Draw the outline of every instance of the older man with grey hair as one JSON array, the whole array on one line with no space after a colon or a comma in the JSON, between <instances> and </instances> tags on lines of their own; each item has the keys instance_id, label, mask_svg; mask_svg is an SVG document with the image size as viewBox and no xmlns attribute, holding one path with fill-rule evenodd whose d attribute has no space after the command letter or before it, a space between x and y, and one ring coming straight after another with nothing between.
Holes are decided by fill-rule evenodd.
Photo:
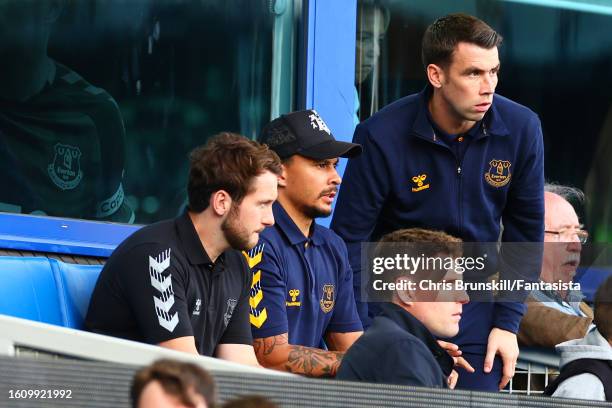
<instances>
[{"instance_id":1,"label":"older man with grey hair","mask_svg":"<svg viewBox=\"0 0 612 408\"><path fill-rule=\"evenodd\" d=\"M584 203L584 193L576 188L555 184L545 184L545 243L540 281L551 283L556 282L570 283L573 279L579 264L582 245L588 240L588 233L583 230L575 210L570 201L579 204ZM581 300L583 296L580 291L562 290L556 291L538 290L532 292L528 304L528 309L521 322L518 337L519 344L531 346L553 347L557 344L565 341L584 337L593 321L593 313L589 306Z\"/></svg>"}]
</instances>

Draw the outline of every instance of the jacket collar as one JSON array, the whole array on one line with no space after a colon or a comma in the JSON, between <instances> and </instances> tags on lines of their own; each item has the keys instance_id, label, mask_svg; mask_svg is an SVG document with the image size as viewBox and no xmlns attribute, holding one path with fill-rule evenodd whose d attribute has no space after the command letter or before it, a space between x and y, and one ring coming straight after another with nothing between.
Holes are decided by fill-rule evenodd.
<instances>
[{"instance_id":1,"label":"jacket collar","mask_svg":"<svg viewBox=\"0 0 612 408\"><path fill-rule=\"evenodd\" d=\"M305 237L295 223L287 213L278 201L273 204L273 212L275 223L275 227L279 229L287 238L292 245L296 245L304 243L310 240L315 245L322 245L324 241L322 234L321 228L314 220L311 227L310 237Z\"/></svg>"},{"instance_id":2,"label":"jacket collar","mask_svg":"<svg viewBox=\"0 0 612 408\"><path fill-rule=\"evenodd\" d=\"M381 312L378 316L383 316L388 318L398 325L399 327L415 336L424 343L431 352L442 370L445 376L450 375L454 365L453 359L445 350L441 348L437 341L428 329L417 319L408 312L399 306L389 302L381 304Z\"/></svg>"}]
</instances>

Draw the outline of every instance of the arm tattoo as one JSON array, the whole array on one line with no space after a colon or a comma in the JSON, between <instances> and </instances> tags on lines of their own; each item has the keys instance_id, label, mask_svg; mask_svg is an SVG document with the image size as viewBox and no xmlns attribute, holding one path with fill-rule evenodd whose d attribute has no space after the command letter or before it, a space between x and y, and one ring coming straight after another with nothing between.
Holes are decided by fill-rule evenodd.
<instances>
[{"instance_id":1,"label":"arm tattoo","mask_svg":"<svg viewBox=\"0 0 612 408\"><path fill-rule=\"evenodd\" d=\"M291 346L286 366L287 371L295 373L304 374L308 376L323 377L334 377L336 374L344 355L342 352L329 351L313 348L301 346Z\"/></svg>"},{"instance_id":2,"label":"arm tattoo","mask_svg":"<svg viewBox=\"0 0 612 408\"><path fill-rule=\"evenodd\" d=\"M282 365L275 368L294 373L314 377L331 377L335 376L344 355L344 352L329 351L308 347L296 345L292 345L288 343L288 333L264 338L254 339L253 346L257 356L264 359L275 351L288 353L286 361ZM282 352L280 348L286 348Z\"/></svg>"},{"instance_id":3,"label":"arm tattoo","mask_svg":"<svg viewBox=\"0 0 612 408\"><path fill-rule=\"evenodd\" d=\"M270 355L274 351L275 347L279 346L283 346L288 344L288 333L279 335L265 338L258 338L254 340L253 344L256 355L262 354L264 356Z\"/></svg>"},{"instance_id":4,"label":"arm tattoo","mask_svg":"<svg viewBox=\"0 0 612 408\"><path fill-rule=\"evenodd\" d=\"M263 343L263 339L253 339L253 343L254 351L257 357L259 354Z\"/></svg>"}]
</instances>

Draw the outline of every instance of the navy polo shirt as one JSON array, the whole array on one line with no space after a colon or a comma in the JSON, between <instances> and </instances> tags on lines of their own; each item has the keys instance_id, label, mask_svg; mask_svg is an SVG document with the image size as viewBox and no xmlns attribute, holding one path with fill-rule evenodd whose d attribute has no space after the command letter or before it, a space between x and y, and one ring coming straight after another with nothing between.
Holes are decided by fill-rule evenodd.
<instances>
[{"instance_id":1,"label":"navy polo shirt","mask_svg":"<svg viewBox=\"0 0 612 408\"><path fill-rule=\"evenodd\" d=\"M347 252L344 242L332 231L315 223L312 227L310 237L305 237L279 203L275 203L273 207L275 225L264 230L260 236L260 243L248 253L248 258L253 274L253 283L251 289L251 314L250 319L254 338L263 338L288 333L290 344L312 347L322 347L323 337L328 332L352 332L361 331L362 327L356 308L353 291L353 275L349 264Z\"/></svg>"}]
</instances>

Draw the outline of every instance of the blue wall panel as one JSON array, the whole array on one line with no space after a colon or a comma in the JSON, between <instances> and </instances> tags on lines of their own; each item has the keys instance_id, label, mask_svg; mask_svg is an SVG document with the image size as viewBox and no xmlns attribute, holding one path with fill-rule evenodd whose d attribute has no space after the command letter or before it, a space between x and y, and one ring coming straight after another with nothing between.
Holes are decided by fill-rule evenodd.
<instances>
[{"instance_id":1,"label":"blue wall panel","mask_svg":"<svg viewBox=\"0 0 612 408\"><path fill-rule=\"evenodd\" d=\"M135 231L141 226L49 217L36 216L17 214L0 214L0 248L19 250L47 252L102 257L108 257L118 244Z\"/></svg>"},{"instance_id":2,"label":"blue wall panel","mask_svg":"<svg viewBox=\"0 0 612 408\"><path fill-rule=\"evenodd\" d=\"M355 100L354 74L355 56L356 0L309 0L308 5L308 42L306 76L306 107L315 109L324 119L337 140L352 141L354 127L353 120ZM342 159L338 169L342 176L346 163L346 159ZM331 218L317 220L320 224L328 226Z\"/></svg>"}]
</instances>

